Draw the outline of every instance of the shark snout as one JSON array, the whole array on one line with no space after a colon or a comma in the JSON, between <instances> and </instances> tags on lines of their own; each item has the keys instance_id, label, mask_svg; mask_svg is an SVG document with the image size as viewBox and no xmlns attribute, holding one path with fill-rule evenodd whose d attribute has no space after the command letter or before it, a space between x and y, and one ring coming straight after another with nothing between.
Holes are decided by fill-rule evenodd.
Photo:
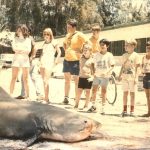
<instances>
[{"instance_id":1,"label":"shark snout","mask_svg":"<svg viewBox=\"0 0 150 150\"><path fill-rule=\"evenodd\" d=\"M83 129L89 131L87 132L92 132L96 130L97 128L101 127L101 123L100 123L96 121L90 120L84 120L84 123L85 129Z\"/></svg>"}]
</instances>

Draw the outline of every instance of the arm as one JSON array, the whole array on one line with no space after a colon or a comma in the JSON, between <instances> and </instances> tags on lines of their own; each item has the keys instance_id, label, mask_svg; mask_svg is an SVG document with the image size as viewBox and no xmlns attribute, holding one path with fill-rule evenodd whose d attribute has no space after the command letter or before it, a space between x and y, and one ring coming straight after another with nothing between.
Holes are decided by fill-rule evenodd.
<instances>
[{"instance_id":1,"label":"arm","mask_svg":"<svg viewBox=\"0 0 150 150\"><path fill-rule=\"evenodd\" d=\"M120 71L118 78L118 81L121 81L121 77L123 72L123 68L124 68L122 64Z\"/></svg>"},{"instance_id":2,"label":"arm","mask_svg":"<svg viewBox=\"0 0 150 150\"><path fill-rule=\"evenodd\" d=\"M140 67L141 69L141 74L145 75L144 74L144 68L143 70L144 66L144 57L146 56L143 56L142 61L142 63Z\"/></svg>"},{"instance_id":3,"label":"arm","mask_svg":"<svg viewBox=\"0 0 150 150\"><path fill-rule=\"evenodd\" d=\"M94 77L95 71L94 62L93 64L92 62L91 67L91 75L93 75Z\"/></svg>"},{"instance_id":4,"label":"arm","mask_svg":"<svg viewBox=\"0 0 150 150\"><path fill-rule=\"evenodd\" d=\"M136 64L135 71L135 79L134 79L136 84L137 80L138 82L138 77L139 73L138 75L138 69L140 66L140 64Z\"/></svg>"},{"instance_id":5,"label":"arm","mask_svg":"<svg viewBox=\"0 0 150 150\"><path fill-rule=\"evenodd\" d=\"M89 83L90 82L93 81L95 72L94 62L93 64L92 62L91 67L91 77L88 78Z\"/></svg>"},{"instance_id":6,"label":"arm","mask_svg":"<svg viewBox=\"0 0 150 150\"><path fill-rule=\"evenodd\" d=\"M58 45L55 46L55 47L57 54L56 58L55 59L55 64L58 64L58 61L61 55L61 51Z\"/></svg>"},{"instance_id":7,"label":"arm","mask_svg":"<svg viewBox=\"0 0 150 150\"><path fill-rule=\"evenodd\" d=\"M110 74L111 74L111 73L114 68L115 62L114 57L111 52L110 55L108 63L109 65L108 64L109 67L107 71L105 73L106 76Z\"/></svg>"},{"instance_id":8,"label":"arm","mask_svg":"<svg viewBox=\"0 0 150 150\"><path fill-rule=\"evenodd\" d=\"M139 70L138 70L140 66L140 59L139 55L137 55L135 65L135 76L134 78L135 84L138 80Z\"/></svg>"},{"instance_id":9,"label":"arm","mask_svg":"<svg viewBox=\"0 0 150 150\"><path fill-rule=\"evenodd\" d=\"M105 73L108 74L114 69L114 65L112 65L111 64L110 69Z\"/></svg>"},{"instance_id":10,"label":"arm","mask_svg":"<svg viewBox=\"0 0 150 150\"><path fill-rule=\"evenodd\" d=\"M31 51L30 60L31 62L33 58L34 59L36 55L37 50L35 44L34 40L31 40L31 49L32 47Z\"/></svg>"},{"instance_id":11,"label":"arm","mask_svg":"<svg viewBox=\"0 0 150 150\"><path fill-rule=\"evenodd\" d=\"M28 38L26 39L22 42L21 42L16 39L15 38L12 44L12 47L13 51L17 54L27 54L28 55L30 53L31 49L31 40Z\"/></svg>"}]
</instances>

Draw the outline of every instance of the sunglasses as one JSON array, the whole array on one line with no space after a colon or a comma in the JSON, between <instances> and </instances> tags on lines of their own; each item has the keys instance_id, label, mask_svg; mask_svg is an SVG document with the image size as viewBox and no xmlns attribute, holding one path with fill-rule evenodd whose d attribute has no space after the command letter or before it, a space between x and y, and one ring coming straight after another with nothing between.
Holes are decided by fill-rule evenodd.
<instances>
[{"instance_id":1,"label":"sunglasses","mask_svg":"<svg viewBox=\"0 0 150 150\"><path fill-rule=\"evenodd\" d=\"M46 33L42 35L46 36L50 36L50 34Z\"/></svg>"},{"instance_id":2,"label":"sunglasses","mask_svg":"<svg viewBox=\"0 0 150 150\"><path fill-rule=\"evenodd\" d=\"M92 29L92 31L96 31L99 32L101 30L97 29Z\"/></svg>"}]
</instances>

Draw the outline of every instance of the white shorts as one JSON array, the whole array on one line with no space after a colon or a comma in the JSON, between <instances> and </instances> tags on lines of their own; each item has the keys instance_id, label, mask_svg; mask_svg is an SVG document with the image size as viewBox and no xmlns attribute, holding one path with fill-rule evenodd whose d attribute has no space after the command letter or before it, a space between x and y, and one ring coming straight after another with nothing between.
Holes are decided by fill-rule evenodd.
<instances>
[{"instance_id":1,"label":"white shorts","mask_svg":"<svg viewBox=\"0 0 150 150\"><path fill-rule=\"evenodd\" d=\"M42 68L44 68L48 70L52 71L54 67L54 60L52 59L49 58L51 57L41 57L40 66Z\"/></svg>"},{"instance_id":2,"label":"white shorts","mask_svg":"<svg viewBox=\"0 0 150 150\"><path fill-rule=\"evenodd\" d=\"M132 81L122 80L122 89L125 93L125 91L135 92L136 88L136 83L135 85L134 81Z\"/></svg>"},{"instance_id":3,"label":"white shorts","mask_svg":"<svg viewBox=\"0 0 150 150\"><path fill-rule=\"evenodd\" d=\"M29 56L25 54L15 54L12 62L12 66L15 67L30 67Z\"/></svg>"}]
</instances>

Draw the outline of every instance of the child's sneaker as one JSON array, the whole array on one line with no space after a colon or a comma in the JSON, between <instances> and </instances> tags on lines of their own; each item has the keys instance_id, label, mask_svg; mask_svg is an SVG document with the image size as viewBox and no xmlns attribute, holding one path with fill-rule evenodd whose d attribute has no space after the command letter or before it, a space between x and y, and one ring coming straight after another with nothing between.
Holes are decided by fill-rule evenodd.
<instances>
[{"instance_id":1,"label":"child's sneaker","mask_svg":"<svg viewBox=\"0 0 150 150\"><path fill-rule=\"evenodd\" d=\"M86 112L90 109L88 107L84 107L82 110Z\"/></svg>"},{"instance_id":2,"label":"child's sneaker","mask_svg":"<svg viewBox=\"0 0 150 150\"><path fill-rule=\"evenodd\" d=\"M67 105L69 102L68 97L65 97L63 103L63 104Z\"/></svg>"},{"instance_id":3,"label":"child's sneaker","mask_svg":"<svg viewBox=\"0 0 150 150\"><path fill-rule=\"evenodd\" d=\"M126 117L127 116L127 112L125 111L123 111L121 115L122 117Z\"/></svg>"},{"instance_id":4,"label":"child's sneaker","mask_svg":"<svg viewBox=\"0 0 150 150\"><path fill-rule=\"evenodd\" d=\"M101 110L101 114L104 115L105 113L105 104L106 103L102 104Z\"/></svg>"},{"instance_id":5,"label":"child's sneaker","mask_svg":"<svg viewBox=\"0 0 150 150\"><path fill-rule=\"evenodd\" d=\"M130 112L130 116L132 117L135 117L134 112Z\"/></svg>"},{"instance_id":6,"label":"child's sneaker","mask_svg":"<svg viewBox=\"0 0 150 150\"><path fill-rule=\"evenodd\" d=\"M103 106L101 112L101 115L104 115L105 114L105 110Z\"/></svg>"},{"instance_id":7,"label":"child's sneaker","mask_svg":"<svg viewBox=\"0 0 150 150\"><path fill-rule=\"evenodd\" d=\"M96 107L92 105L87 111L87 112L92 113L90 112L95 112L96 111Z\"/></svg>"}]
</instances>

